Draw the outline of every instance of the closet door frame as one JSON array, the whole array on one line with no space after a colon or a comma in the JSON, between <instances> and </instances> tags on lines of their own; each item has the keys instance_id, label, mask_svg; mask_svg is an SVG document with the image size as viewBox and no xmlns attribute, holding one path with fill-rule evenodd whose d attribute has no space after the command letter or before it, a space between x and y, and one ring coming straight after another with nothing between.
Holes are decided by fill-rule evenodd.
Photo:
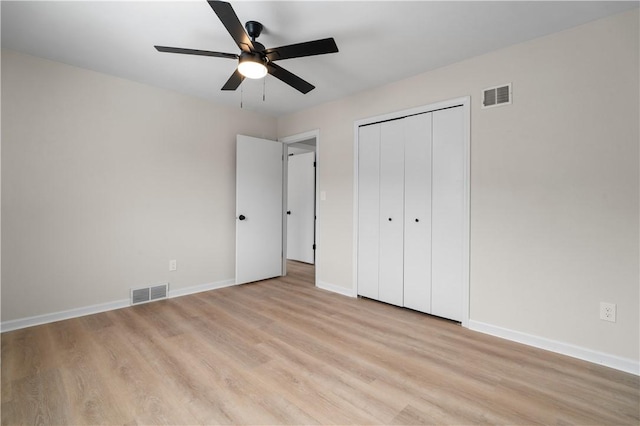
<instances>
[{"instance_id":1,"label":"closet door frame","mask_svg":"<svg viewBox=\"0 0 640 426\"><path fill-rule=\"evenodd\" d=\"M444 101L358 120L354 122L354 204L353 227L354 231L353 238L353 282L352 294L358 294L357 288L358 278L358 168L359 127L362 126L401 118L413 115L431 112L454 107L462 107L464 118L463 141L464 171L463 220L461 224L463 237L462 304L462 315L461 326L469 328L469 251L470 231L469 227L470 219L470 97L467 96Z\"/></svg>"}]
</instances>

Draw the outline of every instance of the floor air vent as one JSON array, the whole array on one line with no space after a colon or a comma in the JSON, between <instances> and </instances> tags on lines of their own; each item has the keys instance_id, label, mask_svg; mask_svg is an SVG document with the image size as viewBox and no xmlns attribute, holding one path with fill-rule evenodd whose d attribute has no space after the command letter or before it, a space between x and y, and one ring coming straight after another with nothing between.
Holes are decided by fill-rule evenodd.
<instances>
[{"instance_id":1,"label":"floor air vent","mask_svg":"<svg viewBox=\"0 0 640 426\"><path fill-rule=\"evenodd\" d=\"M168 282L167 284L163 284L149 287L134 289L131 290L131 305L150 302L156 300L163 299L167 298L168 292Z\"/></svg>"},{"instance_id":2,"label":"floor air vent","mask_svg":"<svg viewBox=\"0 0 640 426\"><path fill-rule=\"evenodd\" d=\"M483 94L483 101L482 108L488 108L498 106L511 104L512 92L511 83L503 85L484 89Z\"/></svg>"}]
</instances>

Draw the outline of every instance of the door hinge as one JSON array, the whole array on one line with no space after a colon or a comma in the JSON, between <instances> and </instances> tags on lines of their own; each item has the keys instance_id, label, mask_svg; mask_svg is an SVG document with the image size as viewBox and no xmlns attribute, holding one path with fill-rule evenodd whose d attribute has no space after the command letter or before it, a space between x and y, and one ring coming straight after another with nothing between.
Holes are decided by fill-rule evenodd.
<instances>
[{"instance_id":1,"label":"door hinge","mask_svg":"<svg viewBox=\"0 0 640 426\"><path fill-rule=\"evenodd\" d=\"M313 250L316 250L316 244L313 244Z\"/></svg>"},{"instance_id":2,"label":"door hinge","mask_svg":"<svg viewBox=\"0 0 640 426\"><path fill-rule=\"evenodd\" d=\"M316 163L314 160L313 165L314 169L316 167Z\"/></svg>"}]
</instances>

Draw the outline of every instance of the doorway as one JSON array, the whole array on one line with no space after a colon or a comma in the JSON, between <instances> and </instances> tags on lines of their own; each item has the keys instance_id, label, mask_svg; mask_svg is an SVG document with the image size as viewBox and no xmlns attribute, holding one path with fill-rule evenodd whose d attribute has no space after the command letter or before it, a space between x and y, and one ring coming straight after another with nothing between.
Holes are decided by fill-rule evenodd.
<instances>
[{"instance_id":1,"label":"doorway","mask_svg":"<svg viewBox=\"0 0 640 426\"><path fill-rule=\"evenodd\" d=\"M315 139L294 143L287 145L288 158L287 179L287 233L286 256L289 260L311 264L315 264L315 161Z\"/></svg>"},{"instance_id":2,"label":"doorway","mask_svg":"<svg viewBox=\"0 0 640 426\"><path fill-rule=\"evenodd\" d=\"M319 217L318 212L318 184L317 173L319 165L319 130L312 131L279 139L285 145L285 149L288 159L285 175L285 197L283 209L287 213L283 220L283 246L284 250L283 263L283 275L287 275L287 264L291 267L296 263L312 273L316 287L318 281L317 267L320 261L319 245L317 241Z\"/></svg>"}]
</instances>

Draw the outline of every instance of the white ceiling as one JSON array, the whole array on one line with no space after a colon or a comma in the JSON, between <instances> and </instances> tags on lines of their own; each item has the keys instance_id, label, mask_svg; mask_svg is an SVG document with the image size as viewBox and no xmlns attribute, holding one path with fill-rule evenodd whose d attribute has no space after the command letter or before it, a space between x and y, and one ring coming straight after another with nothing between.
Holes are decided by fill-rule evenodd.
<instances>
[{"instance_id":1,"label":"white ceiling","mask_svg":"<svg viewBox=\"0 0 640 426\"><path fill-rule=\"evenodd\" d=\"M244 108L279 116L431 70L497 49L556 32L590 21L637 7L639 2L586 1L498 2L471 1L350 1L233 1L233 6L241 22L257 20L266 28L258 40L268 48L334 36L340 53L281 61L277 63L315 85L316 89L305 96L269 75L264 81L244 80L242 94ZM219 58L160 53L152 45L160 45L238 53L238 48L206 1L1 1L2 47L207 99L219 104L240 107L241 91L225 92L219 90L235 69L236 61ZM263 81L267 99L262 101Z\"/></svg>"}]
</instances>

